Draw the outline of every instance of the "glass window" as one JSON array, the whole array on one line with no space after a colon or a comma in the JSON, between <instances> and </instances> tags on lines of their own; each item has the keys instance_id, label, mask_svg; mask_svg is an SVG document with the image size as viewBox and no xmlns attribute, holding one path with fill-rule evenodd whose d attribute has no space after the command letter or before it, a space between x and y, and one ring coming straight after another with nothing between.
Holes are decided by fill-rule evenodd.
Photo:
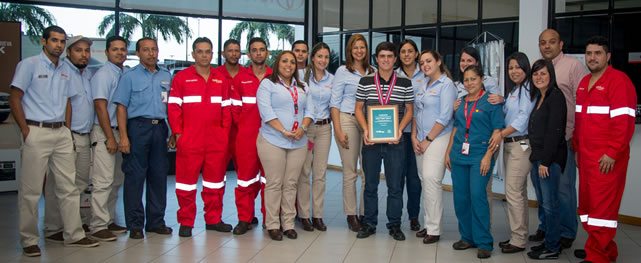
<instances>
[{"instance_id":1,"label":"glass window","mask_svg":"<svg viewBox=\"0 0 641 263\"><path fill-rule=\"evenodd\" d=\"M630 32L636 32L640 13L633 14L618 14L613 16L613 40L611 44L611 64L616 68L625 72L631 80L636 88L637 98L637 103L641 103L641 97L637 94L641 94L641 73L641 63L634 63L630 61L630 57L632 57L632 52L639 53L638 36L635 34L630 34Z\"/></svg>"},{"instance_id":2,"label":"glass window","mask_svg":"<svg viewBox=\"0 0 641 263\"><path fill-rule=\"evenodd\" d=\"M406 10L405 23L406 25L429 24L437 22L437 0L406 0Z\"/></svg>"},{"instance_id":3,"label":"glass window","mask_svg":"<svg viewBox=\"0 0 641 263\"><path fill-rule=\"evenodd\" d=\"M251 19L262 19L287 22L304 22L305 12L305 0L273 1L239 0L228 0L223 2L223 16L239 17ZM196 0L194 1L216 2L218 1L202 0ZM174 0L163 0L166 1L177 2Z\"/></svg>"},{"instance_id":4,"label":"glass window","mask_svg":"<svg viewBox=\"0 0 641 263\"><path fill-rule=\"evenodd\" d=\"M518 20L513 22L487 23L483 23L483 30L491 33L503 39L505 46L504 53L506 57L514 52L518 51L518 38L519 34L518 29ZM529 58L531 60L535 58Z\"/></svg>"},{"instance_id":5,"label":"glass window","mask_svg":"<svg viewBox=\"0 0 641 263\"><path fill-rule=\"evenodd\" d=\"M259 22L231 20L223 20L223 27L222 35L224 40L231 38L239 40L241 47L241 53L247 54L248 43L251 38L256 37L262 38L266 41L268 50L270 51L270 56L267 61L268 65L271 65L272 59L282 51L291 49L291 43L299 39L304 39L304 27L299 25ZM242 55L239 64L248 65L249 59Z\"/></svg>"},{"instance_id":6,"label":"glass window","mask_svg":"<svg viewBox=\"0 0 641 263\"><path fill-rule=\"evenodd\" d=\"M377 0L373 0L373 28L401 26L401 1Z\"/></svg>"},{"instance_id":7,"label":"glass window","mask_svg":"<svg viewBox=\"0 0 641 263\"><path fill-rule=\"evenodd\" d=\"M89 6L110 7L112 8L115 7L116 0L83 0L81 4L88 6ZM41 0L37 2L46 2L58 4L78 4L78 0Z\"/></svg>"},{"instance_id":8,"label":"glass window","mask_svg":"<svg viewBox=\"0 0 641 263\"><path fill-rule=\"evenodd\" d=\"M334 74L338 68L341 64L340 51L340 45L341 47L340 40L341 40L340 35L323 35L325 36L321 36L319 40L324 42L329 46L331 51L330 56L330 62L327 69L330 73Z\"/></svg>"},{"instance_id":9,"label":"glass window","mask_svg":"<svg viewBox=\"0 0 641 263\"><path fill-rule=\"evenodd\" d=\"M614 7L617 8L626 8L641 7L641 1L635 0L614 0ZM637 86L638 88L638 85Z\"/></svg>"},{"instance_id":10,"label":"glass window","mask_svg":"<svg viewBox=\"0 0 641 263\"><path fill-rule=\"evenodd\" d=\"M421 29L417 29L409 31L406 31L406 38L411 39L416 43L419 50L419 52L424 50L431 49L436 49L436 28L423 28Z\"/></svg>"},{"instance_id":11,"label":"glass window","mask_svg":"<svg viewBox=\"0 0 641 263\"><path fill-rule=\"evenodd\" d=\"M570 0L560 1L556 0L555 9L556 13L574 12L581 11L606 10L608 9L609 0L594 0L586 1Z\"/></svg>"},{"instance_id":12,"label":"glass window","mask_svg":"<svg viewBox=\"0 0 641 263\"><path fill-rule=\"evenodd\" d=\"M332 32L340 30L339 20L340 16L340 0L326 0L322 1L318 1L318 32Z\"/></svg>"},{"instance_id":13,"label":"glass window","mask_svg":"<svg viewBox=\"0 0 641 263\"><path fill-rule=\"evenodd\" d=\"M441 37L439 40L439 51L443 57L452 75L454 80L459 79L460 73L459 65L460 51L464 47L478 35L478 31L477 27L474 23L473 25L464 25L443 27L441 30Z\"/></svg>"},{"instance_id":14,"label":"glass window","mask_svg":"<svg viewBox=\"0 0 641 263\"><path fill-rule=\"evenodd\" d=\"M514 17L519 15L519 1L511 0L483 0L483 9L482 7L483 15L483 19L493 18Z\"/></svg>"},{"instance_id":15,"label":"glass window","mask_svg":"<svg viewBox=\"0 0 641 263\"><path fill-rule=\"evenodd\" d=\"M599 16L587 16L556 19L556 27L564 43L563 46L564 52L569 53L583 54L585 50L585 42L591 37L595 35L600 35L608 37L609 33L609 20L606 14Z\"/></svg>"},{"instance_id":16,"label":"glass window","mask_svg":"<svg viewBox=\"0 0 641 263\"><path fill-rule=\"evenodd\" d=\"M478 0L449 0L445 1L442 1L442 22L448 22L461 21L474 20L478 18Z\"/></svg>"},{"instance_id":17,"label":"glass window","mask_svg":"<svg viewBox=\"0 0 641 263\"><path fill-rule=\"evenodd\" d=\"M343 30L350 30L367 29L369 26L369 0L351 0L349 1L343 1Z\"/></svg>"},{"instance_id":18,"label":"glass window","mask_svg":"<svg viewBox=\"0 0 641 263\"><path fill-rule=\"evenodd\" d=\"M219 0L183 0L179 1L173 0L120 0L120 7L126 9L131 9L155 11L168 12L181 13L195 15L218 15ZM246 2L243 0L226 1L226 5L230 5L227 2Z\"/></svg>"}]
</instances>

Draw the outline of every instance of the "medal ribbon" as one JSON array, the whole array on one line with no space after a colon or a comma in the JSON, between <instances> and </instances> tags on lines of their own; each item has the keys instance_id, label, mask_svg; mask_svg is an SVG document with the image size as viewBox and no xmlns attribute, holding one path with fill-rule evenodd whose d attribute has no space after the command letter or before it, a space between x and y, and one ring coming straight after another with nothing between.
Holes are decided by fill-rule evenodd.
<instances>
[{"instance_id":1,"label":"medal ribbon","mask_svg":"<svg viewBox=\"0 0 641 263\"><path fill-rule=\"evenodd\" d=\"M380 82L380 77L378 73L374 75L374 80L378 97L379 103L382 105L387 105L389 101L397 79L396 73L394 72L393 71L391 80L389 84L388 89L386 96L383 96L382 88Z\"/></svg>"}]
</instances>

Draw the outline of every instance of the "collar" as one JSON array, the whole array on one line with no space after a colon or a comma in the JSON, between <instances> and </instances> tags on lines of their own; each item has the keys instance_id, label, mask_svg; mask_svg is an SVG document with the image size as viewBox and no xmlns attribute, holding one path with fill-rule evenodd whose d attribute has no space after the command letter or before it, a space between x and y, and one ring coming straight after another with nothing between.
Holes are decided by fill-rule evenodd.
<instances>
[{"instance_id":1,"label":"collar","mask_svg":"<svg viewBox=\"0 0 641 263\"><path fill-rule=\"evenodd\" d=\"M416 63L416 66L414 71L412 74L412 76L407 76L401 66L396 69L396 72L402 76L412 79L413 79L418 76L419 76L421 72L420 67L418 63Z\"/></svg>"},{"instance_id":2,"label":"collar","mask_svg":"<svg viewBox=\"0 0 641 263\"><path fill-rule=\"evenodd\" d=\"M325 68L324 73L324 74L320 81L316 81L315 76L314 77L311 71L310 73L310 80L315 83L318 84L325 81L329 78L329 73Z\"/></svg>"},{"instance_id":3,"label":"collar","mask_svg":"<svg viewBox=\"0 0 641 263\"><path fill-rule=\"evenodd\" d=\"M556 65L559 61L563 59L564 55L565 54L561 51L558 56L553 59L552 60L553 65L555 65L556 67Z\"/></svg>"},{"instance_id":4,"label":"collar","mask_svg":"<svg viewBox=\"0 0 641 263\"><path fill-rule=\"evenodd\" d=\"M440 83L444 82L444 81L447 77L448 76L444 73L441 73L441 76L436 80L435 81L435 82L428 86L426 84L426 88L429 88L434 86L438 83ZM427 83L425 84L429 83L429 77L426 77Z\"/></svg>"},{"instance_id":5,"label":"collar","mask_svg":"<svg viewBox=\"0 0 641 263\"><path fill-rule=\"evenodd\" d=\"M115 64L109 61L106 61L105 63L105 67L106 66L116 72L121 73L123 72L124 68L121 68L119 67Z\"/></svg>"},{"instance_id":6,"label":"collar","mask_svg":"<svg viewBox=\"0 0 641 263\"><path fill-rule=\"evenodd\" d=\"M40 58L42 62L46 63L50 68L54 69L58 68L54 64L46 55L44 51L45 50L42 50L39 55L39 59ZM59 58L59 60L58 67L62 66L62 63L61 63L64 58Z\"/></svg>"}]
</instances>

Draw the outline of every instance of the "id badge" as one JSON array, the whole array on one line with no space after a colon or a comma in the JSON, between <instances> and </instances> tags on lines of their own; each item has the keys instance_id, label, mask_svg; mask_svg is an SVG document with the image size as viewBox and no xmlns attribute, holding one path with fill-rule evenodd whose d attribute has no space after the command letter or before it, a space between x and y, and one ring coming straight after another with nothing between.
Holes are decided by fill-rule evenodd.
<instances>
[{"instance_id":1,"label":"id badge","mask_svg":"<svg viewBox=\"0 0 641 263\"><path fill-rule=\"evenodd\" d=\"M295 132L298 128L299 124L298 121L295 121L293 124L292 131Z\"/></svg>"},{"instance_id":2,"label":"id badge","mask_svg":"<svg viewBox=\"0 0 641 263\"><path fill-rule=\"evenodd\" d=\"M529 148L529 146L525 141L521 141L520 144L520 146L524 152L525 151Z\"/></svg>"},{"instance_id":3,"label":"id badge","mask_svg":"<svg viewBox=\"0 0 641 263\"><path fill-rule=\"evenodd\" d=\"M167 103L168 101L168 92L166 91L162 91L161 94L161 98L163 103Z\"/></svg>"},{"instance_id":4,"label":"id badge","mask_svg":"<svg viewBox=\"0 0 641 263\"><path fill-rule=\"evenodd\" d=\"M464 155L469 155L470 145L468 142L464 142L462 145L462 148L461 153Z\"/></svg>"}]
</instances>

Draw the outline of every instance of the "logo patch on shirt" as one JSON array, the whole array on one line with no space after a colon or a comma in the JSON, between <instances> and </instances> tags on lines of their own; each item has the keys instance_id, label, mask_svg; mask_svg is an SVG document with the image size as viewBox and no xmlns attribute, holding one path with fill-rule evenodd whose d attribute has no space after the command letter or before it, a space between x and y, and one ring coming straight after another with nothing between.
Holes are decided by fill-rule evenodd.
<instances>
[{"instance_id":1,"label":"logo patch on shirt","mask_svg":"<svg viewBox=\"0 0 641 263\"><path fill-rule=\"evenodd\" d=\"M166 80L162 80L161 83L161 85L168 85L169 83L170 82Z\"/></svg>"},{"instance_id":2,"label":"logo patch on shirt","mask_svg":"<svg viewBox=\"0 0 641 263\"><path fill-rule=\"evenodd\" d=\"M199 80L195 79L189 79L184 81L187 83L197 82Z\"/></svg>"},{"instance_id":3,"label":"logo patch on shirt","mask_svg":"<svg viewBox=\"0 0 641 263\"><path fill-rule=\"evenodd\" d=\"M219 79L213 79L211 80L215 83L219 83L217 84L223 83L223 81Z\"/></svg>"},{"instance_id":4,"label":"logo patch on shirt","mask_svg":"<svg viewBox=\"0 0 641 263\"><path fill-rule=\"evenodd\" d=\"M332 86L330 85L326 85L323 87L330 89L331 89Z\"/></svg>"},{"instance_id":5,"label":"logo patch on shirt","mask_svg":"<svg viewBox=\"0 0 641 263\"><path fill-rule=\"evenodd\" d=\"M241 81L242 84L249 84L253 83L253 81Z\"/></svg>"},{"instance_id":6,"label":"logo patch on shirt","mask_svg":"<svg viewBox=\"0 0 641 263\"><path fill-rule=\"evenodd\" d=\"M48 75L46 74L45 74L38 75L38 78L48 78Z\"/></svg>"},{"instance_id":7,"label":"logo patch on shirt","mask_svg":"<svg viewBox=\"0 0 641 263\"><path fill-rule=\"evenodd\" d=\"M66 73L62 72L61 74L60 72L61 77L64 79L68 80L69 79L69 75Z\"/></svg>"},{"instance_id":8,"label":"logo patch on shirt","mask_svg":"<svg viewBox=\"0 0 641 263\"><path fill-rule=\"evenodd\" d=\"M606 90L605 89L605 87L601 86L596 86L596 89L600 91Z\"/></svg>"}]
</instances>

